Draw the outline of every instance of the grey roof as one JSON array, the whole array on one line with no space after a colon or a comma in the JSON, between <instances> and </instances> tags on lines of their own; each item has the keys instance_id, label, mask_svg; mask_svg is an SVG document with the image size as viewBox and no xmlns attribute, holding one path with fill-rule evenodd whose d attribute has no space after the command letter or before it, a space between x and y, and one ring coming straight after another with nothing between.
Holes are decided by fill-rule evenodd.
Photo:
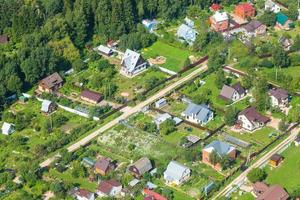
<instances>
[{"instance_id":1,"label":"grey roof","mask_svg":"<svg viewBox=\"0 0 300 200\"><path fill-rule=\"evenodd\" d=\"M164 173L165 178L171 181L174 180L179 180L184 176L186 171L189 171L190 173L190 169L187 167L175 161L171 161L168 165L166 171Z\"/></svg>"},{"instance_id":2,"label":"grey roof","mask_svg":"<svg viewBox=\"0 0 300 200\"><path fill-rule=\"evenodd\" d=\"M99 45L101 46L97 47L98 51L99 51L106 54L111 54L112 52L112 50L110 48L103 45Z\"/></svg>"},{"instance_id":3,"label":"grey roof","mask_svg":"<svg viewBox=\"0 0 300 200\"><path fill-rule=\"evenodd\" d=\"M168 119L172 119L172 116L170 114L166 113L162 114L158 114L155 118L154 122L158 125L162 123Z\"/></svg>"},{"instance_id":4,"label":"grey roof","mask_svg":"<svg viewBox=\"0 0 300 200\"><path fill-rule=\"evenodd\" d=\"M192 28L191 28L185 24L184 24L180 25L180 26L177 31L177 34L178 36L183 38L188 41L195 41L196 37L196 33L198 33Z\"/></svg>"},{"instance_id":5,"label":"grey roof","mask_svg":"<svg viewBox=\"0 0 300 200\"><path fill-rule=\"evenodd\" d=\"M52 102L48 100L43 100L41 110L43 112L48 112L49 110L49 108Z\"/></svg>"},{"instance_id":6,"label":"grey roof","mask_svg":"<svg viewBox=\"0 0 300 200\"><path fill-rule=\"evenodd\" d=\"M193 21L187 17L186 16L184 20L186 24L186 25L192 28L194 28L194 21Z\"/></svg>"},{"instance_id":7,"label":"grey roof","mask_svg":"<svg viewBox=\"0 0 300 200\"><path fill-rule=\"evenodd\" d=\"M223 85L222 89L220 93L220 96L227 99L231 99L233 95L236 90L232 87L227 85Z\"/></svg>"},{"instance_id":8,"label":"grey roof","mask_svg":"<svg viewBox=\"0 0 300 200\"><path fill-rule=\"evenodd\" d=\"M255 30L261 26L262 25L263 25L262 23L256 20L254 20L250 22L246 25L244 27L247 32L255 32Z\"/></svg>"},{"instance_id":9,"label":"grey roof","mask_svg":"<svg viewBox=\"0 0 300 200\"><path fill-rule=\"evenodd\" d=\"M201 139L197 136L193 135L189 135L185 137L187 138L186 139L194 144L195 143L196 143Z\"/></svg>"},{"instance_id":10,"label":"grey roof","mask_svg":"<svg viewBox=\"0 0 300 200\"><path fill-rule=\"evenodd\" d=\"M152 170L152 165L150 160L146 157L144 157L140 159L139 160L132 164L132 166L135 166L138 170L141 175L145 173L146 172L148 172L151 168Z\"/></svg>"},{"instance_id":11,"label":"grey roof","mask_svg":"<svg viewBox=\"0 0 300 200\"><path fill-rule=\"evenodd\" d=\"M199 105L192 103L190 103L184 112L185 115L187 116L196 115L196 118L201 121L206 121L207 118L212 111L209 109L207 105L203 104Z\"/></svg>"},{"instance_id":12,"label":"grey roof","mask_svg":"<svg viewBox=\"0 0 300 200\"><path fill-rule=\"evenodd\" d=\"M212 147L217 154L221 156L226 155L233 147L227 143L217 140L212 141L211 143L204 147L206 148L203 149L207 149Z\"/></svg>"},{"instance_id":13,"label":"grey roof","mask_svg":"<svg viewBox=\"0 0 300 200\"><path fill-rule=\"evenodd\" d=\"M166 102L166 99L164 98L163 98L159 99L159 100L154 103L156 104L161 104Z\"/></svg>"},{"instance_id":14,"label":"grey roof","mask_svg":"<svg viewBox=\"0 0 300 200\"><path fill-rule=\"evenodd\" d=\"M129 49L126 50L121 63L123 67L125 67L128 72L132 72L136 70L135 69L139 64L139 62L144 62L140 54L136 52Z\"/></svg>"}]
</instances>

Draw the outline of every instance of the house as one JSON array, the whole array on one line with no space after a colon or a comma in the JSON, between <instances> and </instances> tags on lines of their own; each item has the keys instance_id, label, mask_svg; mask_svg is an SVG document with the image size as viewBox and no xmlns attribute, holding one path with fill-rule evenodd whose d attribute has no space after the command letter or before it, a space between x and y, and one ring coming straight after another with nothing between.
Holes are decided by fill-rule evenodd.
<instances>
[{"instance_id":1,"label":"house","mask_svg":"<svg viewBox=\"0 0 300 200\"><path fill-rule=\"evenodd\" d=\"M282 162L283 158L282 156L278 154L273 154L275 155L272 155L269 161L269 165L272 167L276 167Z\"/></svg>"},{"instance_id":2,"label":"house","mask_svg":"<svg viewBox=\"0 0 300 200\"><path fill-rule=\"evenodd\" d=\"M152 164L150 160L146 157L144 157L140 159L131 165L129 166L128 171L132 173L134 177L138 178L139 179L141 178L143 174L151 170L152 168Z\"/></svg>"},{"instance_id":3,"label":"house","mask_svg":"<svg viewBox=\"0 0 300 200\"><path fill-rule=\"evenodd\" d=\"M232 159L235 159L237 154L236 151L235 147L232 146L227 143L217 140L215 140L211 142L211 143L204 147L204 148L202 151L202 162L211 166L215 169L217 170L221 170L222 168L221 164L220 163L212 164L210 160L210 156L212 152L215 152L221 158L227 155Z\"/></svg>"},{"instance_id":4,"label":"house","mask_svg":"<svg viewBox=\"0 0 300 200\"><path fill-rule=\"evenodd\" d=\"M152 190L148 189L144 188L146 189L143 189L143 192L144 196L147 196L143 199L146 200L144 199L151 200L169 200L158 193L157 193Z\"/></svg>"},{"instance_id":5,"label":"house","mask_svg":"<svg viewBox=\"0 0 300 200\"><path fill-rule=\"evenodd\" d=\"M192 28L185 24L184 24L180 25L180 26L177 31L177 36L182 39L186 41L187 43L192 44L196 39L197 32Z\"/></svg>"},{"instance_id":6,"label":"house","mask_svg":"<svg viewBox=\"0 0 300 200\"><path fill-rule=\"evenodd\" d=\"M289 51L291 48L293 44L293 41L291 39L284 36L281 36L278 41L281 46L282 46L285 51Z\"/></svg>"},{"instance_id":7,"label":"house","mask_svg":"<svg viewBox=\"0 0 300 200\"><path fill-rule=\"evenodd\" d=\"M109 56L108 57L112 55L113 53L112 49L106 46L102 45L101 45L96 48L99 53L105 56Z\"/></svg>"},{"instance_id":8,"label":"house","mask_svg":"<svg viewBox=\"0 0 300 200\"><path fill-rule=\"evenodd\" d=\"M229 18L226 12L221 12L217 11L214 15L210 17L209 22L210 20L211 29L218 32L224 31L228 29L229 27Z\"/></svg>"},{"instance_id":9,"label":"house","mask_svg":"<svg viewBox=\"0 0 300 200\"><path fill-rule=\"evenodd\" d=\"M157 28L157 24L158 24L157 20L153 19L155 20L144 19L143 21L142 19L142 23L147 30L151 32L152 32Z\"/></svg>"},{"instance_id":10,"label":"house","mask_svg":"<svg viewBox=\"0 0 300 200\"><path fill-rule=\"evenodd\" d=\"M105 180L101 181L97 189L97 195L101 197L107 196L112 197L114 197L121 193L122 189L122 186L120 182L110 179L112 180Z\"/></svg>"},{"instance_id":11,"label":"house","mask_svg":"<svg viewBox=\"0 0 300 200\"><path fill-rule=\"evenodd\" d=\"M188 180L189 176L190 178L191 171L189 168L175 161L171 161L168 165L166 170L164 173L164 178L167 184L174 185L179 185Z\"/></svg>"},{"instance_id":12,"label":"house","mask_svg":"<svg viewBox=\"0 0 300 200\"><path fill-rule=\"evenodd\" d=\"M203 125L207 123L211 120L213 119L213 113L207 105L203 104L199 105L192 103L190 103L186 109L181 115L187 120L191 122Z\"/></svg>"},{"instance_id":13,"label":"house","mask_svg":"<svg viewBox=\"0 0 300 200\"><path fill-rule=\"evenodd\" d=\"M248 3L241 3L237 5L236 5L234 13L235 13L235 15L245 20L249 18L251 18L255 16L255 11L256 13L255 9L252 4Z\"/></svg>"},{"instance_id":14,"label":"house","mask_svg":"<svg viewBox=\"0 0 300 200\"><path fill-rule=\"evenodd\" d=\"M77 189L74 194L77 200L95 200L95 198L94 193L91 192L87 190L83 189Z\"/></svg>"},{"instance_id":15,"label":"house","mask_svg":"<svg viewBox=\"0 0 300 200\"><path fill-rule=\"evenodd\" d=\"M162 114L159 114L155 117L154 121L158 128L159 128L160 124L161 124L167 120L170 119L172 119L172 116L170 114L166 113Z\"/></svg>"},{"instance_id":16,"label":"house","mask_svg":"<svg viewBox=\"0 0 300 200\"><path fill-rule=\"evenodd\" d=\"M56 72L43 79L39 82L38 89L41 92L49 93L53 93L57 92L59 88L61 88L63 84L63 80L60 75Z\"/></svg>"},{"instance_id":17,"label":"house","mask_svg":"<svg viewBox=\"0 0 300 200\"><path fill-rule=\"evenodd\" d=\"M238 122L241 126L243 128L247 130L252 131L259 128L263 127L264 125L270 121L270 120L268 117L264 116L257 112L255 107L249 107L239 113L238 116Z\"/></svg>"},{"instance_id":18,"label":"house","mask_svg":"<svg viewBox=\"0 0 300 200\"><path fill-rule=\"evenodd\" d=\"M84 157L81 162L81 165L82 163L85 167L90 168L94 167L95 163L95 161L87 157Z\"/></svg>"},{"instance_id":19,"label":"house","mask_svg":"<svg viewBox=\"0 0 300 200\"><path fill-rule=\"evenodd\" d=\"M106 157L101 157L101 158L97 160L94 166L95 172L103 176L105 176L108 172L113 170L115 169L115 165L111 159Z\"/></svg>"},{"instance_id":20,"label":"house","mask_svg":"<svg viewBox=\"0 0 300 200\"><path fill-rule=\"evenodd\" d=\"M1 129L2 130L2 134L7 135L8 135L12 134L15 130L14 125L10 123L4 122Z\"/></svg>"},{"instance_id":21,"label":"house","mask_svg":"<svg viewBox=\"0 0 300 200\"><path fill-rule=\"evenodd\" d=\"M85 101L93 104L96 104L103 100L103 96L100 93L88 90L83 90L82 92L81 90L80 98Z\"/></svg>"},{"instance_id":22,"label":"house","mask_svg":"<svg viewBox=\"0 0 300 200\"><path fill-rule=\"evenodd\" d=\"M271 99L271 105L272 107L287 108L289 105L289 96L288 91L285 90L280 88L273 88L268 91L268 93Z\"/></svg>"},{"instance_id":23,"label":"house","mask_svg":"<svg viewBox=\"0 0 300 200\"><path fill-rule=\"evenodd\" d=\"M194 28L194 21L193 21L187 17L185 17L184 21L186 25L190 27L190 28Z\"/></svg>"},{"instance_id":24,"label":"house","mask_svg":"<svg viewBox=\"0 0 300 200\"><path fill-rule=\"evenodd\" d=\"M267 30L267 26L256 20L253 20L247 24L243 27L245 34L249 37L255 37L265 35Z\"/></svg>"},{"instance_id":25,"label":"house","mask_svg":"<svg viewBox=\"0 0 300 200\"><path fill-rule=\"evenodd\" d=\"M222 89L220 93L219 97L227 101L233 101L233 102L238 100L245 96L245 90L241 85L239 82L233 85L234 86L223 85Z\"/></svg>"},{"instance_id":26,"label":"house","mask_svg":"<svg viewBox=\"0 0 300 200\"><path fill-rule=\"evenodd\" d=\"M289 30L294 26L292 21L288 19L288 17L284 14L280 12L276 14L276 27L283 30Z\"/></svg>"},{"instance_id":27,"label":"house","mask_svg":"<svg viewBox=\"0 0 300 200\"><path fill-rule=\"evenodd\" d=\"M298 146L296 147L300 146L300 137L297 137L294 141L295 146Z\"/></svg>"},{"instance_id":28,"label":"house","mask_svg":"<svg viewBox=\"0 0 300 200\"><path fill-rule=\"evenodd\" d=\"M0 44L7 44L9 41L9 37L6 35L0 35Z\"/></svg>"},{"instance_id":29,"label":"house","mask_svg":"<svg viewBox=\"0 0 300 200\"><path fill-rule=\"evenodd\" d=\"M260 182L255 182L257 183L253 184L253 190L255 197L256 195L256 200L285 200L289 199L289 195L281 186L277 185L268 186L264 183Z\"/></svg>"},{"instance_id":30,"label":"house","mask_svg":"<svg viewBox=\"0 0 300 200\"><path fill-rule=\"evenodd\" d=\"M155 106L156 108L160 108L166 105L167 105L167 100L164 98L160 99L159 100L155 102Z\"/></svg>"},{"instance_id":31,"label":"house","mask_svg":"<svg viewBox=\"0 0 300 200\"><path fill-rule=\"evenodd\" d=\"M279 13L281 10L281 8L278 4L271 0L266 0L265 3L265 11L269 11L275 13Z\"/></svg>"},{"instance_id":32,"label":"house","mask_svg":"<svg viewBox=\"0 0 300 200\"><path fill-rule=\"evenodd\" d=\"M46 114L50 114L56 110L57 109L57 105L55 103L48 100L43 100L41 108L41 111Z\"/></svg>"},{"instance_id":33,"label":"house","mask_svg":"<svg viewBox=\"0 0 300 200\"><path fill-rule=\"evenodd\" d=\"M210 11L212 12L216 12L220 10L221 10L221 6L219 4L215 3L213 3L210 7Z\"/></svg>"},{"instance_id":34,"label":"house","mask_svg":"<svg viewBox=\"0 0 300 200\"><path fill-rule=\"evenodd\" d=\"M121 62L122 68L121 66L121 71L125 73L125 75L130 76L130 77L135 75L140 72L146 69L148 65L146 61L144 60L140 54L134 51L128 49L126 50Z\"/></svg>"}]
</instances>

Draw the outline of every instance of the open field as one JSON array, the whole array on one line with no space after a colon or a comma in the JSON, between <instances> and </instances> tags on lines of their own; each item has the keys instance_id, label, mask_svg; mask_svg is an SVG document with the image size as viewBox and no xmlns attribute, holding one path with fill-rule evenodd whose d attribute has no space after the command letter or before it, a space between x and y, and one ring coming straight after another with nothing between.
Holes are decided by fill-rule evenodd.
<instances>
[{"instance_id":1,"label":"open field","mask_svg":"<svg viewBox=\"0 0 300 200\"><path fill-rule=\"evenodd\" d=\"M155 58L158 56L164 56L166 59L166 63L160 66L176 72L180 71L184 66L185 61L188 59L189 55L189 51L187 50L177 48L163 42L159 41L158 41L149 47L144 49L142 53L143 55L146 59L151 58Z\"/></svg>"},{"instance_id":2,"label":"open field","mask_svg":"<svg viewBox=\"0 0 300 200\"><path fill-rule=\"evenodd\" d=\"M292 143L291 146L286 149L281 155L284 157L284 161L276 168L271 170L269 166L265 167L268 175L266 181L269 184L279 184L285 188L289 193L293 192L295 189L299 188L300 184L300 180L298 176L296 175L300 174L300 158L299 156L300 152L300 148L295 146Z\"/></svg>"}]
</instances>

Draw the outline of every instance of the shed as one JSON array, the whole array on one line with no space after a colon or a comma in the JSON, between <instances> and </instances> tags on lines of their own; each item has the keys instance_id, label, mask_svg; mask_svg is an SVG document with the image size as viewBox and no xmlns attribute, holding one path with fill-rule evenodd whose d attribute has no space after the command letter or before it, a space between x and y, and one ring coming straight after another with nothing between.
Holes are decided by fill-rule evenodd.
<instances>
[{"instance_id":1,"label":"shed","mask_svg":"<svg viewBox=\"0 0 300 200\"><path fill-rule=\"evenodd\" d=\"M93 167L94 167L95 163L95 161L87 157L85 157L83 158L81 163L85 166L90 168Z\"/></svg>"},{"instance_id":2,"label":"shed","mask_svg":"<svg viewBox=\"0 0 300 200\"><path fill-rule=\"evenodd\" d=\"M166 105L167 105L167 100L164 98L160 99L159 100L155 102L155 106L156 108L160 108Z\"/></svg>"},{"instance_id":3,"label":"shed","mask_svg":"<svg viewBox=\"0 0 300 200\"><path fill-rule=\"evenodd\" d=\"M42 104L41 109L42 112L48 114L52 113L56 108L56 105L52 102L48 100L43 100Z\"/></svg>"},{"instance_id":4,"label":"shed","mask_svg":"<svg viewBox=\"0 0 300 200\"><path fill-rule=\"evenodd\" d=\"M112 49L106 46L102 45L101 45L97 47L98 52L103 55L107 56L111 56L113 53Z\"/></svg>"},{"instance_id":5,"label":"shed","mask_svg":"<svg viewBox=\"0 0 300 200\"><path fill-rule=\"evenodd\" d=\"M7 135L8 135L12 134L15 130L14 125L10 123L4 122L2 126L2 134Z\"/></svg>"},{"instance_id":6,"label":"shed","mask_svg":"<svg viewBox=\"0 0 300 200\"><path fill-rule=\"evenodd\" d=\"M278 154L273 154L275 155L272 155L269 161L269 165L272 167L276 167L280 164L283 159L283 157L282 156Z\"/></svg>"}]
</instances>

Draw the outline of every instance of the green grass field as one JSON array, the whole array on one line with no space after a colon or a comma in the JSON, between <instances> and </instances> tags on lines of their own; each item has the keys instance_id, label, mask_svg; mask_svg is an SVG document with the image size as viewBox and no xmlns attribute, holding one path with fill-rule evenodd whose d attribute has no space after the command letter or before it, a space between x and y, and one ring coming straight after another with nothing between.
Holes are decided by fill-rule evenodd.
<instances>
[{"instance_id":1,"label":"green grass field","mask_svg":"<svg viewBox=\"0 0 300 200\"><path fill-rule=\"evenodd\" d=\"M269 184L278 184L284 187L289 193L293 191L295 189L300 187L300 180L298 175L300 174L300 148L295 146L292 144L291 146L282 153L284 160L278 168L272 170L268 167L266 167L266 170L268 175L266 181Z\"/></svg>"},{"instance_id":2,"label":"green grass field","mask_svg":"<svg viewBox=\"0 0 300 200\"><path fill-rule=\"evenodd\" d=\"M171 46L163 42L159 41L157 41L151 46L147 48L143 49L142 53L143 55L146 59L151 58L155 58L158 56L164 56L166 59L166 63L160 66L176 72L180 71L184 66L185 61L188 59L189 55L189 51L187 50L180 49L176 47Z\"/></svg>"}]
</instances>

